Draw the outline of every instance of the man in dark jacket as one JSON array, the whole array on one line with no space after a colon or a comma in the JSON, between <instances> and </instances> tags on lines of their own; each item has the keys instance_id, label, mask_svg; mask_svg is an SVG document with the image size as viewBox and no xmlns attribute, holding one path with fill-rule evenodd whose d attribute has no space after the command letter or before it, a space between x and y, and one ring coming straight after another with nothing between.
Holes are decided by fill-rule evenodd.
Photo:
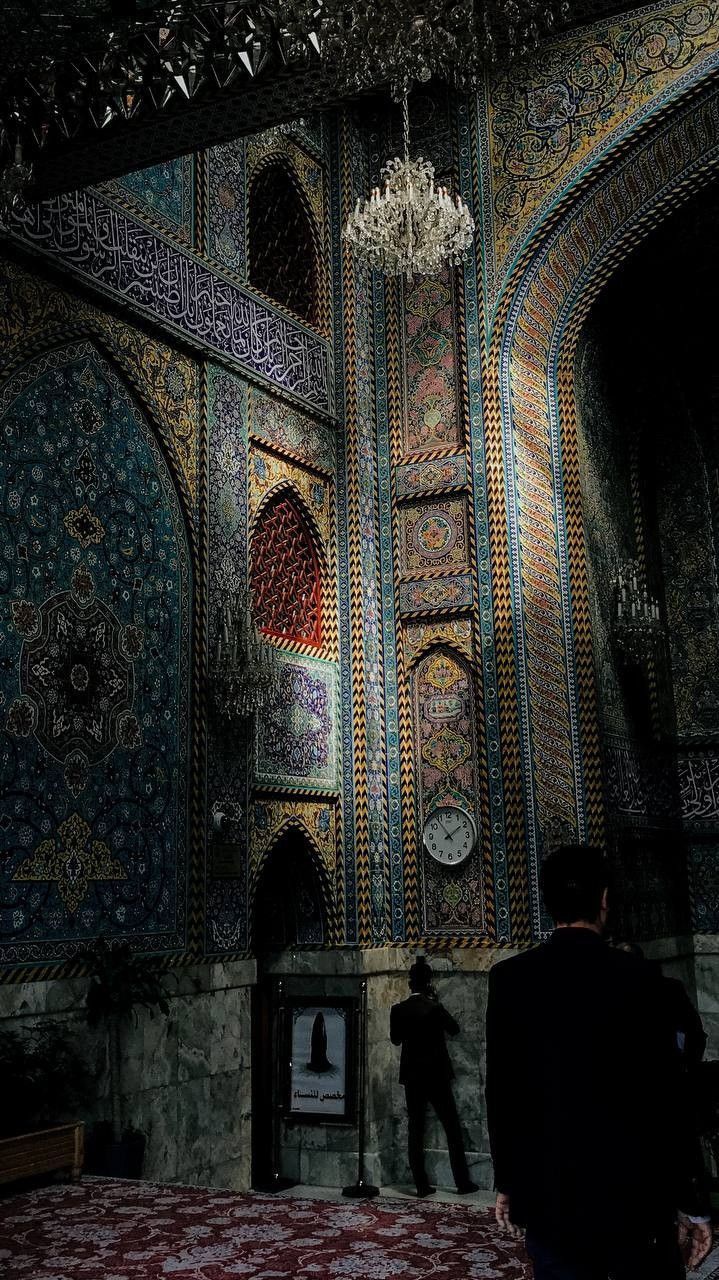
<instances>
[{"instance_id":1,"label":"man in dark jacket","mask_svg":"<svg viewBox=\"0 0 719 1280\"><path fill-rule=\"evenodd\" d=\"M607 946L601 939L608 908L608 872L600 850L570 845L548 856L542 868L542 884L546 906L557 927L547 943L502 962L491 970L487 1018L487 1108L497 1194L496 1217L501 1227L517 1234L516 1223L525 1228L537 1280L678 1280L686 1274L679 1244L693 1267L707 1254L711 1243L699 1151L682 1088L675 1037L658 974L642 960Z\"/></svg>"},{"instance_id":2,"label":"man in dark jacket","mask_svg":"<svg viewBox=\"0 0 719 1280\"><path fill-rule=\"evenodd\" d=\"M390 1018L390 1037L393 1044L402 1046L400 1061L400 1081L405 1087L408 1117L408 1145L409 1163L419 1196L431 1195L436 1189L429 1184L424 1161L424 1131L427 1106L430 1102L446 1132L451 1167L459 1194L468 1194L478 1189L470 1179L463 1144L459 1120L451 1084L454 1075L445 1040L445 1034L455 1035L460 1031L457 1022L438 1001L432 987L432 970L421 955L411 967L409 975L410 997L392 1007Z\"/></svg>"}]
</instances>

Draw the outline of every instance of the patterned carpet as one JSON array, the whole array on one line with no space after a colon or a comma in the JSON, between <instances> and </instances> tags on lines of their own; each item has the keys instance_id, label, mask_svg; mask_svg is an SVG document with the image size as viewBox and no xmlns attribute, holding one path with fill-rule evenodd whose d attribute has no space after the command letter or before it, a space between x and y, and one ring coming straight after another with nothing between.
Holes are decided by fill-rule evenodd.
<instances>
[{"instance_id":1,"label":"patterned carpet","mask_svg":"<svg viewBox=\"0 0 719 1280\"><path fill-rule=\"evenodd\" d=\"M0 1275L3 1280L163 1280L167 1277L195 1280L391 1280L419 1280L431 1276L443 1280L529 1280L530 1269L519 1246L501 1240L487 1211L424 1202L383 1200L362 1204L238 1195L227 1192L88 1178L78 1186L55 1186L0 1200Z\"/></svg>"}]
</instances>

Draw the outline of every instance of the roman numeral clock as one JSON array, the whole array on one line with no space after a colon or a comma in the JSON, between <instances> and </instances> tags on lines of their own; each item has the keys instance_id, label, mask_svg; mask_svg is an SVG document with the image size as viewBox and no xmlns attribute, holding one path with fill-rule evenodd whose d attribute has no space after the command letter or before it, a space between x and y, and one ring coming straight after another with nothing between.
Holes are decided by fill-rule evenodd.
<instances>
[{"instance_id":1,"label":"roman numeral clock","mask_svg":"<svg viewBox=\"0 0 719 1280\"><path fill-rule=\"evenodd\" d=\"M434 809L426 818L423 829L423 843L428 854L440 865L453 868L461 865L469 858L477 844L477 826L471 814L458 806L445 805Z\"/></svg>"}]
</instances>

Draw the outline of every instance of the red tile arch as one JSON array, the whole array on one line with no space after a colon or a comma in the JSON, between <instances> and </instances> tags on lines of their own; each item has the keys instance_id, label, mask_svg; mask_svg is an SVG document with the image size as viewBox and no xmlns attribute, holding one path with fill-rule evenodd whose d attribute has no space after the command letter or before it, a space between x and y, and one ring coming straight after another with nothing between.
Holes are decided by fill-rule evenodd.
<instances>
[{"instance_id":1,"label":"red tile arch","mask_svg":"<svg viewBox=\"0 0 719 1280\"><path fill-rule=\"evenodd\" d=\"M274 638L319 648L322 644L322 574L313 534L298 503L287 489L283 489L268 501L259 514L252 537L251 550L251 581L254 619L261 633Z\"/></svg>"}]
</instances>

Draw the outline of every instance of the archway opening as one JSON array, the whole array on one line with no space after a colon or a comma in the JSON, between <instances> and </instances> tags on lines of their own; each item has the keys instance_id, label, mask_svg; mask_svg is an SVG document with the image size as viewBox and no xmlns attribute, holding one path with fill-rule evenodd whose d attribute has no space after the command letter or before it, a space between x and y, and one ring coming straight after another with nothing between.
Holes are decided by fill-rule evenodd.
<instances>
[{"instance_id":1,"label":"archway opening","mask_svg":"<svg viewBox=\"0 0 719 1280\"><path fill-rule=\"evenodd\" d=\"M587 316L575 353L575 382L583 516L609 841L619 878L622 913L614 923L619 933L646 938L716 930L719 881L719 793L714 800L713 772L719 761L719 381L712 328L706 324L707 305L719 283L719 182L703 190L652 233L612 277Z\"/></svg>"},{"instance_id":2,"label":"archway opening","mask_svg":"<svg viewBox=\"0 0 719 1280\"><path fill-rule=\"evenodd\" d=\"M312 221L293 174L285 162L279 159L268 163L257 173L250 186L248 212L249 276L251 285L314 327L319 323L319 286L318 265Z\"/></svg>"},{"instance_id":3,"label":"archway opening","mask_svg":"<svg viewBox=\"0 0 719 1280\"><path fill-rule=\"evenodd\" d=\"M255 897L252 927L253 949L260 956L291 947L304 946L319 947L326 941L328 930L319 877L307 839L299 828L291 827L285 831L267 859L259 880Z\"/></svg>"}]
</instances>

